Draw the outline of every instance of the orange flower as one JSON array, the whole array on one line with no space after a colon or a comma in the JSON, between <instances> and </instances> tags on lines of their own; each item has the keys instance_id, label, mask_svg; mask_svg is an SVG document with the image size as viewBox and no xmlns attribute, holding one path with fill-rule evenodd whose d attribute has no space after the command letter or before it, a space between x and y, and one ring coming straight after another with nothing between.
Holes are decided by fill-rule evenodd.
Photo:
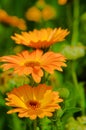
<instances>
[{"instance_id":1,"label":"orange flower","mask_svg":"<svg viewBox=\"0 0 86 130\"><path fill-rule=\"evenodd\" d=\"M0 22L2 22L8 24L12 26L17 27L22 30L26 30L26 24L24 20L15 16L11 16L7 14L7 12L1 9L0 10Z\"/></svg>"},{"instance_id":2,"label":"orange flower","mask_svg":"<svg viewBox=\"0 0 86 130\"><path fill-rule=\"evenodd\" d=\"M56 12L55 8L51 7L53 6L48 5L47 4L43 10L42 9L42 14L43 20L48 21L46 20L54 19L56 16Z\"/></svg>"},{"instance_id":3,"label":"orange flower","mask_svg":"<svg viewBox=\"0 0 86 130\"><path fill-rule=\"evenodd\" d=\"M32 21L38 22L42 22L43 19L45 21L50 20L56 17L56 12L55 8L54 8L51 6L44 3L45 2L39 3L42 1L38 1L36 5L34 6L33 6L26 11L25 15L27 19L27 20Z\"/></svg>"},{"instance_id":4,"label":"orange flower","mask_svg":"<svg viewBox=\"0 0 86 130\"><path fill-rule=\"evenodd\" d=\"M32 7L28 9L25 15L27 19L28 20L38 22L40 22L41 18L41 11L37 8L34 6L32 6Z\"/></svg>"},{"instance_id":5,"label":"orange flower","mask_svg":"<svg viewBox=\"0 0 86 130\"><path fill-rule=\"evenodd\" d=\"M50 20L56 17L56 12L55 8L54 8L46 3L45 2L44 0L38 0L35 5L30 8L28 8L28 9L25 14L25 15L27 19L28 20L32 21L39 22Z\"/></svg>"},{"instance_id":6,"label":"orange flower","mask_svg":"<svg viewBox=\"0 0 86 130\"><path fill-rule=\"evenodd\" d=\"M39 83L41 80L42 75L43 77L43 72L42 68L43 69L48 72L51 73L53 73L54 69L55 70L63 71L62 70L61 66L66 66L66 64L64 63L66 59L64 56L59 53L50 52L46 52L44 55L42 50L36 50L32 52L24 51L16 55L8 56L2 56L1 59L2 62L7 62L0 67L3 67L5 71L6 70L7 70L11 68L14 68L14 73L16 73L20 75L27 75L31 74L34 80Z\"/></svg>"},{"instance_id":7,"label":"orange flower","mask_svg":"<svg viewBox=\"0 0 86 130\"><path fill-rule=\"evenodd\" d=\"M18 115L20 118L25 117L29 118L28 117L32 120L38 118L36 117L42 118L46 116L50 117L54 114L51 113L54 112L57 108L57 110L61 108L60 107L58 103L62 102L63 101L60 97L59 99L59 93L54 91L52 91L52 87L48 86L47 86L44 84L40 84L40 85L36 87L32 87L28 85L21 86L17 88L14 88L11 92L7 93L8 98L6 98L7 102L6 101L6 105L14 107L14 109L8 111L7 113L10 114L17 112L18 112Z\"/></svg>"},{"instance_id":8,"label":"orange flower","mask_svg":"<svg viewBox=\"0 0 86 130\"><path fill-rule=\"evenodd\" d=\"M58 4L63 5L67 3L67 0L58 0Z\"/></svg>"},{"instance_id":9,"label":"orange flower","mask_svg":"<svg viewBox=\"0 0 86 130\"><path fill-rule=\"evenodd\" d=\"M28 32L23 32L20 34L14 34L16 35L11 37L17 44L21 44L35 48L43 48L48 47L53 44L57 42L63 41L64 39L69 33L66 28L64 31L64 29L58 28L59 29L55 28L55 29L48 28L46 29L36 30L36 29L32 31Z\"/></svg>"}]
</instances>

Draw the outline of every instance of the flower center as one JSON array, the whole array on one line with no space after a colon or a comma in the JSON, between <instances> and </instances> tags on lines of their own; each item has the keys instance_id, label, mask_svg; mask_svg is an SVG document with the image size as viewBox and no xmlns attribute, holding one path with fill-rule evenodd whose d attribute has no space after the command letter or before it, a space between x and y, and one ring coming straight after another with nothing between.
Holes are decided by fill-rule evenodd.
<instances>
[{"instance_id":1,"label":"flower center","mask_svg":"<svg viewBox=\"0 0 86 130\"><path fill-rule=\"evenodd\" d=\"M24 65L28 67L30 67L39 66L40 64L41 63L34 61L30 61L32 62L26 62Z\"/></svg>"},{"instance_id":2,"label":"flower center","mask_svg":"<svg viewBox=\"0 0 86 130\"><path fill-rule=\"evenodd\" d=\"M40 104L39 102L35 101L29 101L29 104L28 102L29 107L31 107L33 109L39 108Z\"/></svg>"}]
</instances>

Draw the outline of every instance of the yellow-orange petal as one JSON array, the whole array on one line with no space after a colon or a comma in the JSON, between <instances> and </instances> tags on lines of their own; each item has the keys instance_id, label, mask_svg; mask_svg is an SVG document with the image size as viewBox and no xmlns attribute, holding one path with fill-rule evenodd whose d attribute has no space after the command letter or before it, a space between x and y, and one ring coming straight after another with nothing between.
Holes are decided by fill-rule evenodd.
<instances>
[{"instance_id":1,"label":"yellow-orange petal","mask_svg":"<svg viewBox=\"0 0 86 130\"><path fill-rule=\"evenodd\" d=\"M5 23L12 26L17 27L22 30L26 30L27 27L25 21L21 18L16 17L18 16L12 16L8 15L8 14L5 10L1 9L0 10L0 22Z\"/></svg>"},{"instance_id":2,"label":"yellow-orange petal","mask_svg":"<svg viewBox=\"0 0 86 130\"><path fill-rule=\"evenodd\" d=\"M36 30L36 29L32 31L27 32L23 32L20 34L16 34L13 36L10 37L18 44L21 44L35 48L46 48L55 43L63 41L65 38L69 33L70 32L66 29L56 28L54 29L50 28L46 28L48 29L44 29Z\"/></svg>"},{"instance_id":3,"label":"yellow-orange petal","mask_svg":"<svg viewBox=\"0 0 86 130\"><path fill-rule=\"evenodd\" d=\"M22 52L17 54L17 55L6 56L2 56L0 59L1 62L6 62L2 65L1 66L4 70L8 70L8 69L12 68L14 69L14 73L18 74L19 75L31 75L33 77L34 81L38 83L40 82L43 75L43 70L46 71L51 74L52 72L53 74L54 70L62 71L62 66L65 67L66 65L65 63L66 59L62 54L58 53L51 52L47 52L43 54L43 51L41 50L37 50L39 49L36 50L31 52L25 51Z\"/></svg>"},{"instance_id":4,"label":"yellow-orange petal","mask_svg":"<svg viewBox=\"0 0 86 130\"><path fill-rule=\"evenodd\" d=\"M52 91L52 87L50 86L48 86L44 84L41 84L36 87L33 87L28 85L24 85L17 88L15 88L10 92L7 94L6 102L7 100L6 105L13 107L13 109L8 111L7 113L9 114L13 113L18 112L18 116L21 118L23 117L27 117L28 119L28 117L32 120L38 118L36 117L42 118L46 116L50 117L51 116L52 116L54 111L57 109L57 110L61 108L60 107L59 103L63 101L60 97L59 99L59 93L57 92Z\"/></svg>"}]
</instances>

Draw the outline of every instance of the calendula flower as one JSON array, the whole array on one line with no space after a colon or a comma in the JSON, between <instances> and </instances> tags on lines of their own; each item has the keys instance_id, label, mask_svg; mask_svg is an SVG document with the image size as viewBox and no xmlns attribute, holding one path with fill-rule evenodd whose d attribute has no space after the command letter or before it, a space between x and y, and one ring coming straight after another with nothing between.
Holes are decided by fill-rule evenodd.
<instances>
[{"instance_id":1,"label":"calendula flower","mask_svg":"<svg viewBox=\"0 0 86 130\"><path fill-rule=\"evenodd\" d=\"M47 72L52 74L55 71L53 70L57 70L62 71L62 68L60 67L65 66L67 65L64 63L66 59L64 56L59 53L50 52L46 52L44 55L42 50L36 50L32 52L24 51L23 52L16 54L18 55L6 56L2 56L0 59L3 62L7 62L0 67L4 68L4 70L7 70L11 68L14 68L14 73L17 73L19 75L27 75L31 74L34 80L34 81L39 83L41 80L42 75L43 77L43 70L47 71Z\"/></svg>"},{"instance_id":2,"label":"calendula flower","mask_svg":"<svg viewBox=\"0 0 86 130\"><path fill-rule=\"evenodd\" d=\"M58 4L62 5L66 4L68 0L58 0L58 2L57 0Z\"/></svg>"},{"instance_id":3,"label":"calendula flower","mask_svg":"<svg viewBox=\"0 0 86 130\"><path fill-rule=\"evenodd\" d=\"M56 17L56 12L55 8L51 7L53 6L47 5L46 5L44 9L42 11L42 16L43 20L48 21L46 20L50 20Z\"/></svg>"},{"instance_id":4,"label":"calendula flower","mask_svg":"<svg viewBox=\"0 0 86 130\"><path fill-rule=\"evenodd\" d=\"M36 30L36 29L32 31L28 32L23 32L20 34L14 34L16 35L11 37L17 44L21 44L35 48L46 48L53 44L57 42L59 42L63 41L65 37L69 34L69 30L68 32L67 29L65 29L57 28L59 29L55 28L56 29L46 28L48 29L44 29Z\"/></svg>"},{"instance_id":5,"label":"calendula flower","mask_svg":"<svg viewBox=\"0 0 86 130\"><path fill-rule=\"evenodd\" d=\"M41 11L37 8L34 6L32 6L32 7L28 9L25 15L27 19L28 20L38 22L40 22L41 18Z\"/></svg>"},{"instance_id":6,"label":"calendula flower","mask_svg":"<svg viewBox=\"0 0 86 130\"><path fill-rule=\"evenodd\" d=\"M40 22L50 20L56 17L56 12L55 8L50 5L47 4L43 1L45 0L38 0L35 5L29 8L28 9L25 14L25 15L27 19L28 20L36 22Z\"/></svg>"},{"instance_id":7,"label":"calendula flower","mask_svg":"<svg viewBox=\"0 0 86 130\"><path fill-rule=\"evenodd\" d=\"M7 12L1 9L0 10L0 22L8 24L12 26L17 27L22 30L26 30L26 25L25 21L21 18L19 18L16 16L11 16L7 14Z\"/></svg>"},{"instance_id":8,"label":"calendula flower","mask_svg":"<svg viewBox=\"0 0 86 130\"><path fill-rule=\"evenodd\" d=\"M56 14L56 13L55 9L51 6L49 5L47 5L42 9L41 10L35 6L33 6L27 10L27 13L26 11L25 15L27 19L27 20L37 22L41 22L43 19L45 21L50 20L54 18L55 18Z\"/></svg>"},{"instance_id":9,"label":"calendula flower","mask_svg":"<svg viewBox=\"0 0 86 130\"><path fill-rule=\"evenodd\" d=\"M21 86L17 88L14 88L11 92L7 93L8 98L7 96L6 101L7 99L6 105L14 107L14 109L8 111L7 113L10 114L17 112L18 112L18 115L21 119L23 117L30 118L32 120L38 118L36 117L42 118L46 116L50 117L54 114L51 112L54 112L57 108L57 110L60 109L60 105L58 103L62 102L63 101L60 97L59 99L59 93L54 91L52 91L52 87L48 86L47 86L44 84L40 84L40 85L36 87L32 87L28 85Z\"/></svg>"}]
</instances>

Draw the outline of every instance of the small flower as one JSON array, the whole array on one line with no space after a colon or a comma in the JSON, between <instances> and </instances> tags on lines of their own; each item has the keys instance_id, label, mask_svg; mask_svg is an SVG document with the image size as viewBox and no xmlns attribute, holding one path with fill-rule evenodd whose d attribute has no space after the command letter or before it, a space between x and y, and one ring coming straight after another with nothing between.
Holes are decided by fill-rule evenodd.
<instances>
[{"instance_id":1,"label":"small flower","mask_svg":"<svg viewBox=\"0 0 86 130\"><path fill-rule=\"evenodd\" d=\"M6 101L7 99L6 105L14 107L14 109L8 111L7 113L10 114L17 112L18 112L18 115L20 118L25 117L30 118L32 120L38 118L36 117L43 118L46 116L50 117L54 114L51 112L54 112L57 108L57 110L61 108L60 107L58 103L62 102L63 101L60 97L59 99L59 93L54 91L52 91L52 87L48 86L47 86L44 84L40 84L40 85L36 87L32 87L28 85L21 86L17 88L14 88L11 92L7 93L8 98L7 96Z\"/></svg>"},{"instance_id":2,"label":"small flower","mask_svg":"<svg viewBox=\"0 0 86 130\"><path fill-rule=\"evenodd\" d=\"M51 7L53 6L48 5L47 4L43 10L42 9L42 14L43 20L47 21L48 20L54 19L56 16L56 12L55 8Z\"/></svg>"},{"instance_id":3,"label":"small flower","mask_svg":"<svg viewBox=\"0 0 86 130\"><path fill-rule=\"evenodd\" d=\"M26 30L26 24L24 20L20 18L19 18L16 16L11 16L7 14L7 12L1 9L0 10L0 22L8 24L12 26L17 27L22 30Z\"/></svg>"},{"instance_id":4,"label":"small flower","mask_svg":"<svg viewBox=\"0 0 86 130\"><path fill-rule=\"evenodd\" d=\"M26 13L25 15L27 19L28 20L38 22L40 22L41 18L41 11L37 8L34 6L30 8L29 8Z\"/></svg>"},{"instance_id":5,"label":"small flower","mask_svg":"<svg viewBox=\"0 0 86 130\"><path fill-rule=\"evenodd\" d=\"M43 1L45 0L38 0L35 5L29 8L28 9L25 14L27 20L36 22L40 22L50 20L55 18L56 16L56 12L55 8L50 5L48 5L48 4Z\"/></svg>"},{"instance_id":6,"label":"small flower","mask_svg":"<svg viewBox=\"0 0 86 130\"><path fill-rule=\"evenodd\" d=\"M57 1L59 5L65 5L66 4L68 0L59 0Z\"/></svg>"},{"instance_id":7,"label":"small flower","mask_svg":"<svg viewBox=\"0 0 86 130\"><path fill-rule=\"evenodd\" d=\"M2 56L1 58L1 62L7 62L5 63L0 67L4 68L4 70L7 70L11 68L14 68L14 73L17 73L19 75L27 75L31 74L34 80L34 81L39 83L41 80L42 75L43 77L43 70L44 70L51 74L55 71L53 70L57 70L62 71L62 68L60 67L65 66L67 65L64 63L66 60L66 58L62 55L60 53L56 53L49 51L51 52L47 52L43 54L43 51L41 50L36 50L31 52L25 51L24 51L20 53L16 54L18 55L6 56Z\"/></svg>"},{"instance_id":8,"label":"small flower","mask_svg":"<svg viewBox=\"0 0 86 130\"><path fill-rule=\"evenodd\" d=\"M46 5L46 7L45 5L43 9L36 8L38 7L34 6L31 6L33 7L29 8L25 14L27 20L37 22L42 22L43 19L45 21L53 19L56 17L56 11L52 6L48 5Z\"/></svg>"},{"instance_id":9,"label":"small flower","mask_svg":"<svg viewBox=\"0 0 86 130\"><path fill-rule=\"evenodd\" d=\"M53 44L57 42L63 41L64 39L69 33L67 30L68 29L64 29L58 28L59 29L55 28L56 29L46 28L48 29L44 29L36 30L36 29L32 31L28 32L23 32L20 34L15 34L15 36L11 36L12 39L16 41L15 42L18 44L21 44L35 48L46 48Z\"/></svg>"}]
</instances>

